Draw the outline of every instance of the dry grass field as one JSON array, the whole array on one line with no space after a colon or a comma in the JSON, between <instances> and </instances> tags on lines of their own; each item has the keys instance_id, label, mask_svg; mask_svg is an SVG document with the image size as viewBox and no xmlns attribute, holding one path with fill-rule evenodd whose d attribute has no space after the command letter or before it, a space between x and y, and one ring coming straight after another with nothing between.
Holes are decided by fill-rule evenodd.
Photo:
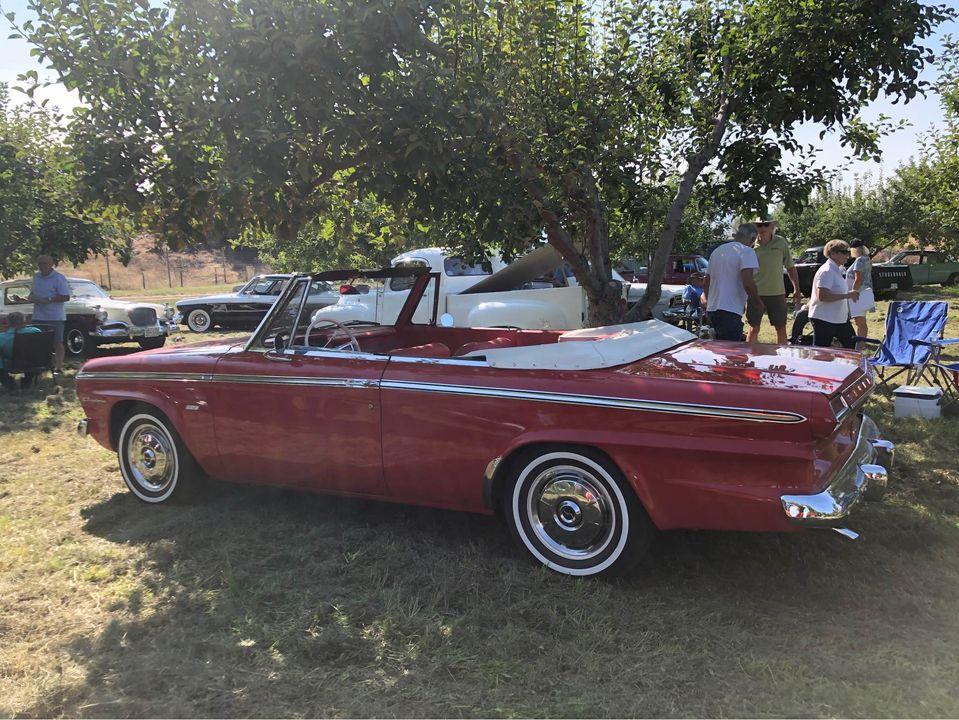
<instances>
[{"instance_id":1,"label":"dry grass field","mask_svg":"<svg viewBox=\"0 0 959 720\"><path fill-rule=\"evenodd\" d=\"M959 702L959 420L894 421L889 398L877 394L868 410L899 449L888 502L868 505L850 523L863 537L852 543L826 531L786 536L684 532L663 533L636 573L617 581L578 581L554 575L525 563L497 519L249 487L213 486L192 506L146 507L124 491L114 455L74 432L82 412L76 401L71 371L59 396L45 389L0 398L0 715L9 716L654 716L864 716L956 717ZM949 334L959 336L958 309Z\"/></svg>"}]
</instances>

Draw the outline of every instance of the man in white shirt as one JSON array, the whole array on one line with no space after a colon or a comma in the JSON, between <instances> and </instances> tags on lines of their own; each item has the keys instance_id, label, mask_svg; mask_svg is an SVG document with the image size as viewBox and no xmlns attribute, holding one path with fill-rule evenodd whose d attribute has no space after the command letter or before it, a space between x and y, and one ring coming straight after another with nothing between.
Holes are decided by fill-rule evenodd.
<instances>
[{"instance_id":1,"label":"man in white shirt","mask_svg":"<svg viewBox=\"0 0 959 720\"><path fill-rule=\"evenodd\" d=\"M734 239L714 250L709 259L709 265L704 287L710 321L716 333L716 339L740 342L744 340L742 317L748 300L761 312L763 304L753 275L759 266L757 255L752 246L758 234L756 224L744 223L737 229Z\"/></svg>"}]
</instances>

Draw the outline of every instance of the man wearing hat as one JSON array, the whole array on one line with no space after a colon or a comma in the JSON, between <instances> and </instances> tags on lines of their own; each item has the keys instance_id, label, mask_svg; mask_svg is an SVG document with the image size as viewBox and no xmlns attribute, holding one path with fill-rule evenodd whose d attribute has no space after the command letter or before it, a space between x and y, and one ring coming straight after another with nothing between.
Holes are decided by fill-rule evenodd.
<instances>
[{"instance_id":1,"label":"man wearing hat","mask_svg":"<svg viewBox=\"0 0 959 720\"><path fill-rule=\"evenodd\" d=\"M785 292L784 269L788 274L793 286L793 297L797 305L802 299L798 277L788 243L781 237L776 236L777 223L769 219L760 219L753 222L759 231L754 247L759 264L755 279L762 304L755 303L752 299L747 303L746 316L749 327L747 342L757 342L764 313L777 331L777 343L783 345L787 343L787 304Z\"/></svg>"}]
</instances>

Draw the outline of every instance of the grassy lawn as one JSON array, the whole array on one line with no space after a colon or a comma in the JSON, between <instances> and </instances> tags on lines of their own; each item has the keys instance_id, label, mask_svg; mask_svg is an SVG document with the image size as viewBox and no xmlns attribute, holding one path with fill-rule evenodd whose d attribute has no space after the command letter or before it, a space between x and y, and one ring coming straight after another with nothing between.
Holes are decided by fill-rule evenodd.
<instances>
[{"instance_id":1,"label":"grassy lawn","mask_svg":"<svg viewBox=\"0 0 959 720\"><path fill-rule=\"evenodd\" d=\"M143 290L139 289L133 290L117 290L112 293L115 298L126 300L141 300L156 303L167 303L172 304L181 299L209 295L230 293L235 285L243 283L239 283L215 284L186 287L162 287Z\"/></svg>"},{"instance_id":2,"label":"grassy lawn","mask_svg":"<svg viewBox=\"0 0 959 720\"><path fill-rule=\"evenodd\" d=\"M192 506L149 508L124 491L115 456L73 430L81 414L70 373L59 396L44 388L0 401L0 715L43 716L818 716L958 716L959 700L959 420L894 421L888 397L876 395L868 410L899 448L888 501L864 507L849 525L863 535L854 543L827 531L785 536L686 532L663 533L635 574L618 581L578 581L554 575L525 563L497 519L249 487L215 486ZM949 334L959 336L959 311L954 310ZM881 336L882 320L872 316L873 335ZM938 287L920 297L945 295Z\"/></svg>"}]
</instances>

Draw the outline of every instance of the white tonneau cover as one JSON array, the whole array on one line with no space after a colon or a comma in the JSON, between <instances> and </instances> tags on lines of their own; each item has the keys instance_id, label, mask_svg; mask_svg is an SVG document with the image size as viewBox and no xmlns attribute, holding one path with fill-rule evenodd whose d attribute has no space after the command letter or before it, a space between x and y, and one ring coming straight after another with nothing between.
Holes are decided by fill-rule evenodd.
<instances>
[{"instance_id":1,"label":"white tonneau cover","mask_svg":"<svg viewBox=\"0 0 959 720\"><path fill-rule=\"evenodd\" d=\"M587 370L614 367L637 361L696 338L694 334L664 322L656 320L642 322L578 330L563 333L558 343L510 348L488 349L471 353L464 357L484 355L490 367L518 369L564 370Z\"/></svg>"}]
</instances>

